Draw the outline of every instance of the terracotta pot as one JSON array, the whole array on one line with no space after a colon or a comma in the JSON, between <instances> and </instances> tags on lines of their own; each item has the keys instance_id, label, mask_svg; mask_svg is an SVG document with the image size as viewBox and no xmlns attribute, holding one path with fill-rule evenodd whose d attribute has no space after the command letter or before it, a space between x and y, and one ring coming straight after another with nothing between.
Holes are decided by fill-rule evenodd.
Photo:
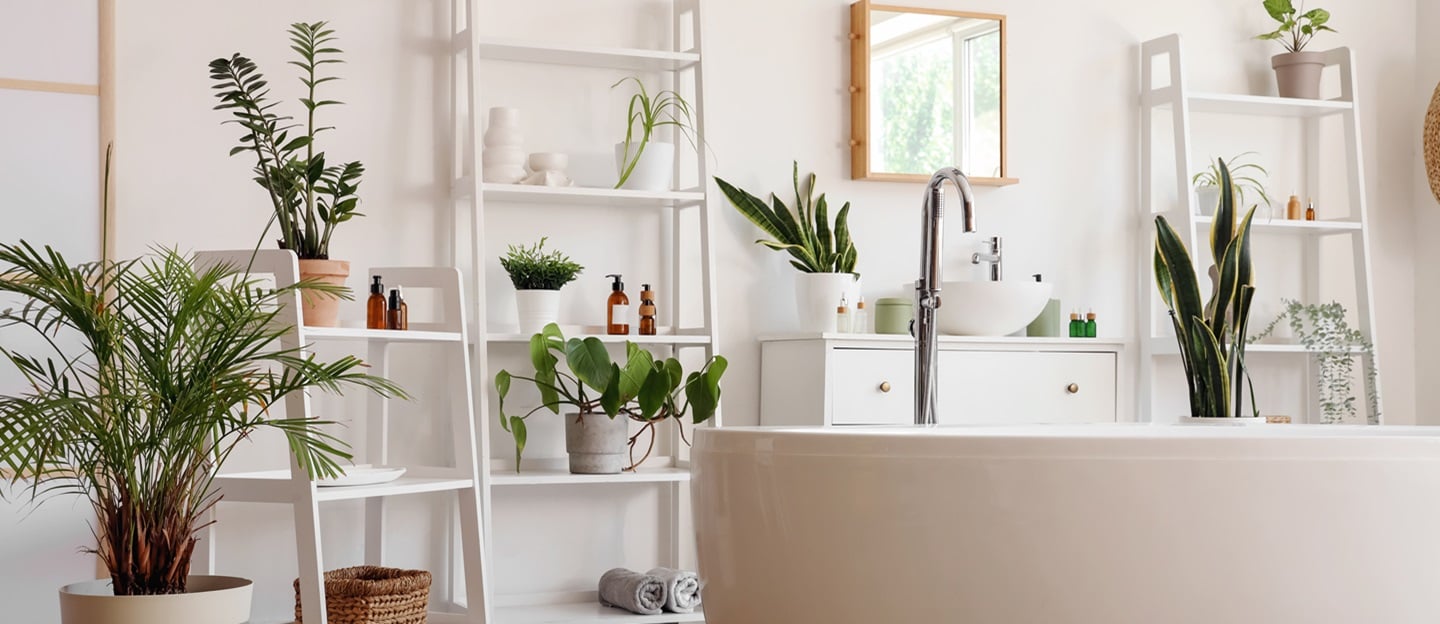
<instances>
[{"instance_id":1,"label":"terracotta pot","mask_svg":"<svg viewBox=\"0 0 1440 624\"><path fill-rule=\"evenodd\" d=\"M72 584L60 588L61 624L153 624L170 622L192 624L243 624L249 621L253 586L250 580L236 577L195 575L189 577L187 592L183 594L148 596L114 596L109 578Z\"/></svg>"},{"instance_id":2,"label":"terracotta pot","mask_svg":"<svg viewBox=\"0 0 1440 624\"><path fill-rule=\"evenodd\" d=\"M341 299L333 295L308 290L302 292L302 320L304 325L315 327L333 327L337 325L338 310ZM300 278L304 280L313 279L332 285L343 287L350 272L350 265L348 261L333 260L301 259L299 263Z\"/></svg>"},{"instance_id":3,"label":"terracotta pot","mask_svg":"<svg viewBox=\"0 0 1440 624\"><path fill-rule=\"evenodd\" d=\"M1272 59L1272 66L1276 73L1278 89L1280 97L1319 99L1321 77L1324 66L1324 54L1316 52L1295 52L1276 55Z\"/></svg>"}]
</instances>

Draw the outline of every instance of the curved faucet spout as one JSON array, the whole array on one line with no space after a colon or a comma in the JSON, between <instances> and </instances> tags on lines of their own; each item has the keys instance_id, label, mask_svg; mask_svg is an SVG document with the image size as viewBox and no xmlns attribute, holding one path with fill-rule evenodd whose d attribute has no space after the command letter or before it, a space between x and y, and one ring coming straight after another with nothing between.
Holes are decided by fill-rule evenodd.
<instances>
[{"instance_id":1,"label":"curved faucet spout","mask_svg":"<svg viewBox=\"0 0 1440 624\"><path fill-rule=\"evenodd\" d=\"M936 403L936 362L937 358L935 312L941 305L940 295L944 205L943 184L947 179L955 186L961 197L962 219L965 232L975 232L974 197L967 177L958 168L948 167L936 172L927 185L923 208L922 241L920 276L916 283L916 318L913 328L915 340L915 423L921 425L935 425Z\"/></svg>"}]
</instances>

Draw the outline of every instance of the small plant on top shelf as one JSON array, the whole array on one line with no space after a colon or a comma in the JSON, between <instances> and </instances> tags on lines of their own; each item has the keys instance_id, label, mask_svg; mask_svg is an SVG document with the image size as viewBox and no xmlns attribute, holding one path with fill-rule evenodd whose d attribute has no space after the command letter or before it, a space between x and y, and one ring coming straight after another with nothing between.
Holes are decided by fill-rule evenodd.
<instances>
[{"instance_id":1,"label":"small plant on top shelf","mask_svg":"<svg viewBox=\"0 0 1440 624\"><path fill-rule=\"evenodd\" d=\"M1260 332L1248 340L1253 343L1273 335L1282 322L1288 324L1300 344L1315 355L1318 371L1315 382L1323 422L1329 424L1353 421L1357 414L1357 400L1353 393L1354 363L1357 355L1366 359L1369 364L1366 369L1368 413L1366 422L1379 425L1378 397L1375 392L1377 376L1372 343L1363 333L1349 325L1345 307L1338 302L1316 305L1283 299L1284 310Z\"/></svg>"},{"instance_id":2,"label":"small plant on top shelf","mask_svg":"<svg viewBox=\"0 0 1440 624\"><path fill-rule=\"evenodd\" d=\"M558 250L544 250L548 238L542 237L539 242L528 247L510 245L506 254L500 258L500 263L509 276L516 290L517 312L520 328L523 333L534 333L549 324L558 322L559 308L559 292L562 287L575 279L583 271L583 267Z\"/></svg>"},{"instance_id":3,"label":"small plant on top shelf","mask_svg":"<svg viewBox=\"0 0 1440 624\"><path fill-rule=\"evenodd\" d=\"M571 473L613 473L633 469L643 462L654 448L657 424L673 418L685 442L684 422L688 414L693 425L704 423L717 412L721 394L720 381L729 363L721 356L713 356L701 369L686 374L677 358L657 360L647 351L627 341L624 362L613 362L603 342L594 337L566 339L558 327L552 323L530 339L530 356L535 373L527 377L499 370L494 381L498 396L500 425L515 438L517 473L528 437L526 418L544 409L559 415L561 405L576 411L564 414ZM515 379L531 382L539 393L541 404L521 414L507 414L505 402ZM640 438L648 432L649 440L643 455L637 460L635 454ZM630 419L644 424L632 437L626 424ZM624 454L628 445L630 462L626 468ZM564 358L565 368L560 367L560 358Z\"/></svg>"},{"instance_id":4,"label":"small plant on top shelf","mask_svg":"<svg viewBox=\"0 0 1440 624\"><path fill-rule=\"evenodd\" d=\"M612 89L627 83L634 83L636 91L629 100L625 140L617 144L615 150L618 178L615 188L657 191L670 190L674 167L674 146L655 137L656 131L667 126L675 128L695 147L696 136L692 106L675 90L662 90L651 94L639 78L627 77L615 83Z\"/></svg>"},{"instance_id":5,"label":"small plant on top shelf","mask_svg":"<svg viewBox=\"0 0 1440 624\"><path fill-rule=\"evenodd\" d=\"M1327 10L1316 8L1305 11L1303 1L1299 10L1294 6L1292 0L1263 0L1262 3L1267 13L1278 25L1274 31L1257 35L1255 39L1274 41L1279 41L1286 51L1291 53L1302 52L1315 36L1321 32L1337 32L1327 24L1331 16Z\"/></svg>"},{"instance_id":6,"label":"small plant on top shelf","mask_svg":"<svg viewBox=\"0 0 1440 624\"><path fill-rule=\"evenodd\" d=\"M1248 156L1255 155L1255 152L1244 152L1225 161L1230 168L1230 172L1235 189L1235 197L1242 206L1248 204L1246 197L1247 192L1254 193L1268 210L1272 202L1258 176L1268 176L1268 171L1259 164L1251 162L1241 162ZM1192 184L1198 191L1215 189L1215 203L1218 203L1218 189L1220 181L1220 171L1217 161L1192 177ZM1215 209L1214 205L1201 205L1202 214L1210 214Z\"/></svg>"}]
</instances>

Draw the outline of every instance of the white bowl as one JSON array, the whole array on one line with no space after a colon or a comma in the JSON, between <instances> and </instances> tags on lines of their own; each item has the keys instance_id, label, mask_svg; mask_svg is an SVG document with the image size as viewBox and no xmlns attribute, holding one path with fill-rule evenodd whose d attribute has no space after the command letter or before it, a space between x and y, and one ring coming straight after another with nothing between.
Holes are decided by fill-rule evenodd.
<instances>
[{"instance_id":1,"label":"white bowl","mask_svg":"<svg viewBox=\"0 0 1440 624\"><path fill-rule=\"evenodd\" d=\"M1043 311L1053 291L1052 284L1029 281L953 281L942 282L941 305L937 312L937 329L941 334L975 336L1007 336L1023 329Z\"/></svg>"},{"instance_id":2,"label":"white bowl","mask_svg":"<svg viewBox=\"0 0 1440 624\"><path fill-rule=\"evenodd\" d=\"M528 157L528 165L532 171L550 171L563 172L568 165L568 155L564 153L540 152L536 153L531 153Z\"/></svg>"}]
</instances>

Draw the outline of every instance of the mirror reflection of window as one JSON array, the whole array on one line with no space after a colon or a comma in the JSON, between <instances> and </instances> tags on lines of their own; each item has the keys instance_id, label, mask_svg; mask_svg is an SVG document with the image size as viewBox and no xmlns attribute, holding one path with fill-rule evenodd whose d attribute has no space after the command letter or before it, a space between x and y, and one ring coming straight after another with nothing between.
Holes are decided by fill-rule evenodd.
<instances>
[{"instance_id":1,"label":"mirror reflection of window","mask_svg":"<svg viewBox=\"0 0 1440 624\"><path fill-rule=\"evenodd\" d=\"M876 11L871 14L870 106L872 113L870 149L871 169L878 172L903 173L927 173L954 164L971 176L1001 177L1000 29L999 21L942 15Z\"/></svg>"}]
</instances>

